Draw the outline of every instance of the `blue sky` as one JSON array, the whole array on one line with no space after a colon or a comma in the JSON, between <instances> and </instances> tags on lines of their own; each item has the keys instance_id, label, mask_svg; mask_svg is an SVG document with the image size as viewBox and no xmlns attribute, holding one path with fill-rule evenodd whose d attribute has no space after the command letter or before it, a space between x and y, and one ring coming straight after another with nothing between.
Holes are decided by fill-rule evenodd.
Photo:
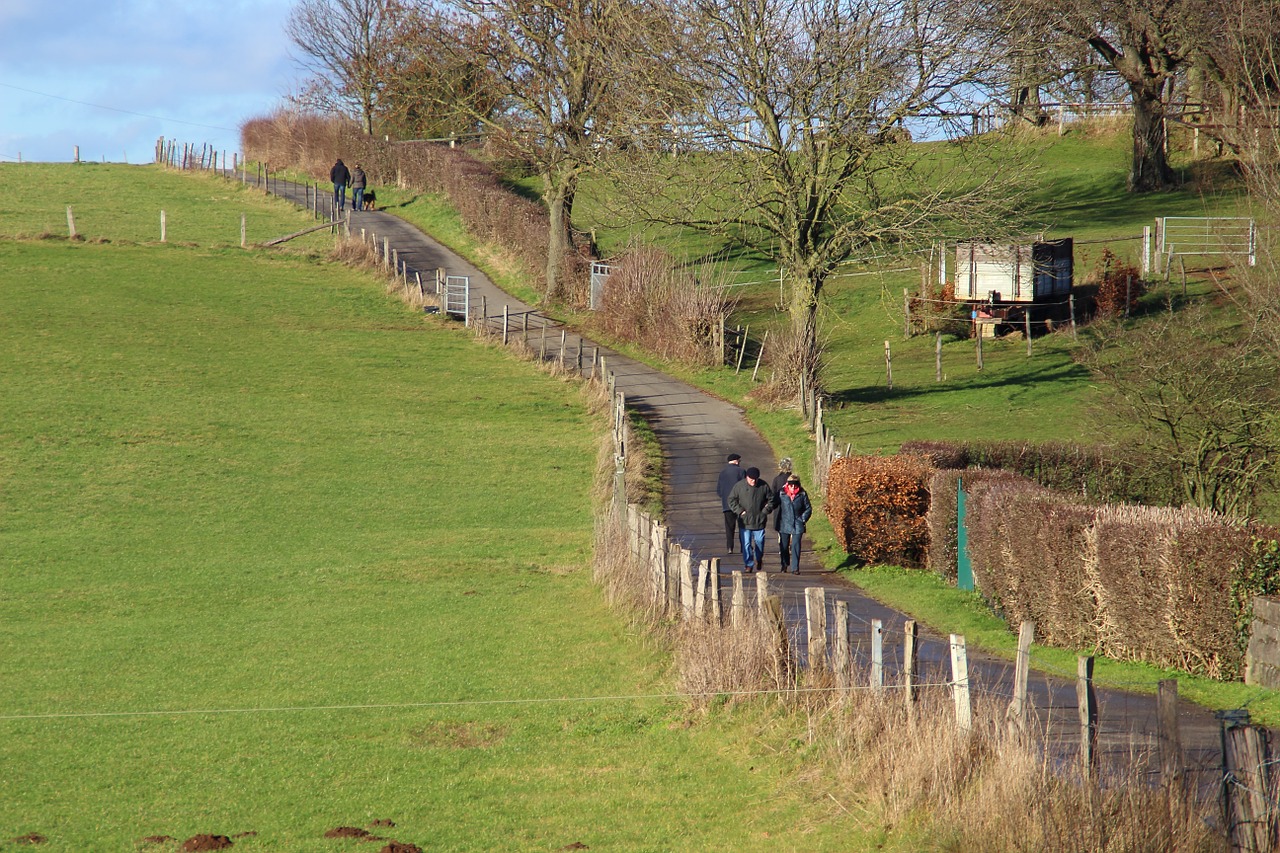
<instances>
[{"instance_id":1,"label":"blue sky","mask_svg":"<svg viewBox=\"0 0 1280 853\"><path fill-rule=\"evenodd\" d=\"M0 0L0 160L70 161L78 144L82 159L144 163L152 161L157 137L210 144L229 153L238 150L238 127L243 120L270 112L303 76L289 55L291 46L283 29L294 0L167 0Z\"/></svg>"}]
</instances>

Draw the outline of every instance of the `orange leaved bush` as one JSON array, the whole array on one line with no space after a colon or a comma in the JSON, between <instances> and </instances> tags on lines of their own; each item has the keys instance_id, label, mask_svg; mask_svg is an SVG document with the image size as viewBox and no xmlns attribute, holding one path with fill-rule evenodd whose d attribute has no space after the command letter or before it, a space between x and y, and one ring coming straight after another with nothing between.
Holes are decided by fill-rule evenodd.
<instances>
[{"instance_id":1,"label":"orange leaved bush","mask_svg":"<svg viewBox=\"0 0 1280 853\"><path fill-rule=\"evenodd\" d=\"M889 563L906 566L919 566L927 547L928 531L926 516L929 505L928 483L934 470L927 460L918 456L898 455L894 456L856 456L837 459L831 466L827 480L825 503L828 515L838 540L846 552L864 564Z\"/></svg>"}]
</instances>

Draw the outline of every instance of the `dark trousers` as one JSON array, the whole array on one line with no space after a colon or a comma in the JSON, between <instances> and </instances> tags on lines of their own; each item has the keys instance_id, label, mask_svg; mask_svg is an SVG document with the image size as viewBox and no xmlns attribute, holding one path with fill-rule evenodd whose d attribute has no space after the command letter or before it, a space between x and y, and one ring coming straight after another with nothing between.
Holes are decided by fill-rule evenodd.
<instances>
[{"instance_id":1,"label":"dark trousers","mask_svg":"<svg viewBox=\"0 0 1280 853\"><path fill-rule=\"evenodd\" d=\"M790 571L798 574L803 534L780 533L781 571Z\"/></svg>"},{"instance_id":2,"label":"dark trousers","mask_svg":"<svg viewBox=\"0 0 1280 853\"><path fill-rule=\"evenodd\" d=\"M724 511L726 542L726 550L731 554L734 550L734 546L737 539L738 515L732 511Z\"/></svg>"}]
</instances>

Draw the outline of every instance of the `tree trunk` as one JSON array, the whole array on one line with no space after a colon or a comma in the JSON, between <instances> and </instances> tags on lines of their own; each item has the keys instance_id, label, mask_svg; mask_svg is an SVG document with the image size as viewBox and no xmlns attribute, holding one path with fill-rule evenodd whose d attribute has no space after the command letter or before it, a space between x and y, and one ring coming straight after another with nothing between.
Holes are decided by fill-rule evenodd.
<instances>
[{"instance_id":1,"label":"tree trunk","mask_svg":"<svg viewBox=\"0 0 1280 853\"><path fill-rule=\"evenodd\" d=\"M791 364L787 365L791 374L787 379L797 389L803 387L818 388L819 347L817 333L817 319L818 297L822 282L816 282L807 275L803 274L797 277L793 290L790 310L795 348Z\"/></svg>"},{"instance_id":2,"label":"tree trunk","mask_svg":"<svg viewBox=\"0 0 1280 853\"><path fill-rule=\"evenodd\" d=\"M1173 188L1175 181L1174 173L1168 164L1166 145L1165 105L1160 91L1145 85L1129 83L1133 105L1133 147L1132 168L1128 181L1128 188L1134 192L1158 191Z\"/></svg>"},{"instance_id":3,"label":"tree trunk","mask_svg":"<svg viewBox=\"0 0 1280 853\"><path fill-rule=\"evenodd\" d=\"M549 220L548 251L546 265L546 287L543 300L550 302L563 296L561 287L562 261L568 247L568 228L566 200L566 189L558 186L549 198Z\"/></svg>"}]
</instances>

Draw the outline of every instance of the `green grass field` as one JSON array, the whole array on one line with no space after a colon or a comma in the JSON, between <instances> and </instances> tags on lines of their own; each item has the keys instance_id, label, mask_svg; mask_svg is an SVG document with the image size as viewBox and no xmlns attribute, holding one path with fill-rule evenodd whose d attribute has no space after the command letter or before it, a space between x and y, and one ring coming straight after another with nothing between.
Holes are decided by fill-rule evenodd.
<instances>
[{"instance_id":1,"label":"green grass field","mask_svg":"<svg viewBox=\"0 0 1280 853\"><path fill-rule=\"evenodd\" d=\"M397 826L372 832L435 850L555 850L579 841L597 850L836 849L863 846L866 831L814 786L800 786L785 727L747 715L694 720L670 692L666 658L606 609L588 575L593 523L589 493L599 431L575 389L391 301L375 280L300 252L276 254L238 249L238 211L245 206L280 234L304 225L307 218L228 183L141 167L39 167L42 181L59 189L45 221L27 228L6 212L0 226L10 234L56 231L58 206L75 205L81 232L111 243L0 239L0 355L7 367L0 404L0 850L28 832L44 835L53 851L133 850L148 836L237 835L236 850L364 850L321 837L330 828L390 818ZM143 199L178 222L205 222L187 245L153 246L142 224L125 228L116 199Z\"/></svg>"}]
</instances>

